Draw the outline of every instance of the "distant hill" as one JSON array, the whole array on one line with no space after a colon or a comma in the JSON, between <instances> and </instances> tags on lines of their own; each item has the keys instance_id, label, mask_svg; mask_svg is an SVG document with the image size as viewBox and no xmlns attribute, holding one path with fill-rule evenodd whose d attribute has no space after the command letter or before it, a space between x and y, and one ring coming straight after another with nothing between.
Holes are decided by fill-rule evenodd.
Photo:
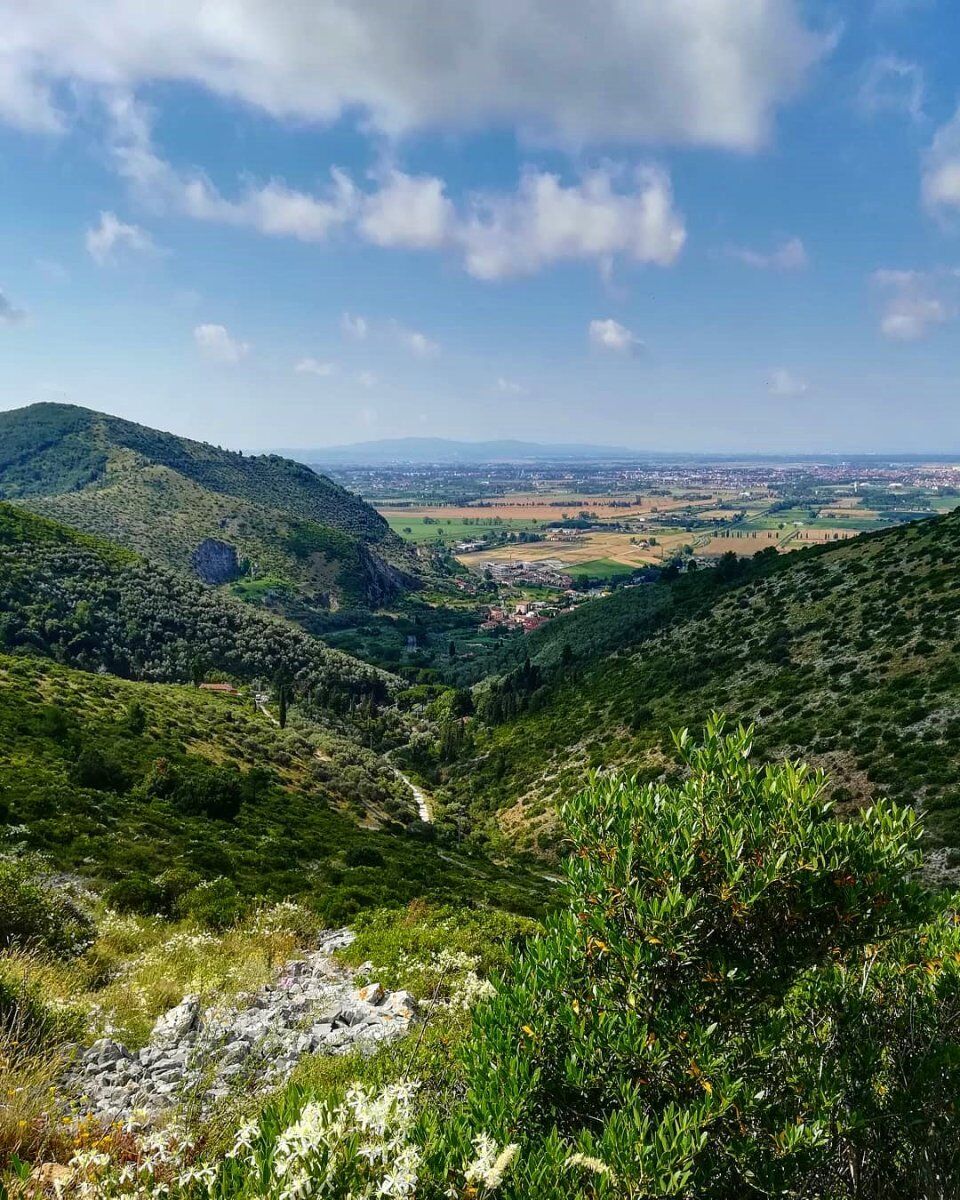
<instances>
[{"instance_id":1,"label":"distant hill","mask_svg":"<svg viewBox=\"0 0 960 1200\"><path fill-rule=\"evenodd\" d=\"M579 461L611 459L616 460L637 458L637 453L621 447L583 444L550 444L515 440L459 441L437 438L408 437L365 442L317 449L290 450L283 452L302 462L320 465L385 465L393 463L436 464L477 464L499 462Z\"/></svg>"},{"instance_id":2,"label":"distant hill","mask_svg":"<svg viewBox=\"0 0 960 1200\"><path fill-rule=\"evenodd\" d=\"M437 780L461 829L471 824L504 831L511 842L551 848L556 802L582 786L585 770L621 766L655 778L671 759L669 730L685 725L697 728L714 707L757 725L756 751L765 756L796 755L829 771L837 798L852 805L887 796L924 810L936 868L960 868L960 514L953 514L786 556L726 562L666 584L644 585L595 602L549 624L523 641L530 663L516 658L498 678L474 689L478 716L471 724L472 744Z\"/></svg>"},{"instance_id":3,"label":"distant hill","mask_svg":"<svg viewBox=\"0 0 960 1200\"><path fill-rule=\"evenodd\" d=\"M384 699L396 681L391 676L329 647L283 620L243 604L187 576L156 565L95 536L86 535L16 506L0 502L0 649L33 651L75 667L136 680L188 682L198 670L213 668L241 682L270 681L283 672L296 692L325 710L336 696L334 707L344 708L365 698Z\"/></svg>"},{"instance_id":4,"label":"distant hill","mask_svg":"<svg viewBox=\"0 0 960 1200\"><path fill-rule=\"evenodd\" d=\"M359 603L375 606L417 584L418 561L377 512L358 497L303 464L274 455L249 456L144 427L119 418L68 405L38 404L0 414L0 499L14 501L84 531L105 536L156 561L214 583L270 580L281 594L286 586L320 607Z\"/></svg>"}]
</instances>

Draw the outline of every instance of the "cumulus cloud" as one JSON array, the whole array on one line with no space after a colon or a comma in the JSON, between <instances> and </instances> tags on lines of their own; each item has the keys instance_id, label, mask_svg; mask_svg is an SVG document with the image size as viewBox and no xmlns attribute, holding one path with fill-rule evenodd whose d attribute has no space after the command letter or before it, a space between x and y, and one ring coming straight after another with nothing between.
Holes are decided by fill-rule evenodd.
<instances>
[{"instance_id":1,"label":"cumulus cloud","mask_svg":"<svg viewBox=\"0 0 960 1200\"><path fill-rule=\"evenodd\" d=\"M872 281L883 297L880 325L882 334L891 340L907 342L921 339L937 327L954 319L957 314L957 295L960 282L960 269L943 267L928 271L880 269L873 274Z\"/></svg>"},{"instance_id":2,"label":"cumulus cloud","mask_svg":"<svg viewBox=\"0 0 960 1200\"><path fill-rule=\"evenodd\" d=\"M168 210L199 220L252 229L266 236L291 237L306 242L321 242L356 215L359 193L349 175L332 167L328 184L316 194L289 188L282 180L271 180L263 184L248 183L237 198L226 197L198 170L179 171L159 154L153 145L150 114L130 94L113 94L107 102L111 124L110 151L116 170L145 205L160 211Z\"/></svg>"},{"instance_id":3,"label":"cumulus cloud","mask_svg":"<svg viewBox=\"0 0 960 1200\"><path fill-rule=\"evenodd\" d=\"M462 223L456 238L463 248L466 270L477 279L492 280L530 274L562 261L592 261L604 268L619 254L637 263L669 265L678 257L686 238L683 220L674 207L669 176L657 167L638 167L621 190L616 187L621 173L606 167L585 174L577 184L564 185L556 174L526 171L515 194L486 195L475 202L472 214Z\"/></svg>"},{"instance_id":4,"label":"cumulus cloud","mask_svg":"<svg viewBox=\"0 0 960 1200\"><path fill-rule=\"evenodd\" d=\"M592 261L605 271L618 255L638 263L671 264L680 252L685 240L684 221L674 206L669 174L649 164L630 171L609 166L584 173L576 183L565 184L556 174L526 170L515 192L475 195L460 212L447 196L443 181L433 176L411 176L393 168L368 191L362 191L344 171L332 167L329 184L320 195L293 190L277 179L261 185L248 183L238 199L225 198L199 171L180 171L164 160L153 147L148 113L129 96L114 96L110 102L113 130L112 153L117 169L144 203L177 211L193 218L253 229L263 234L319 243L337 229L351 227L360 238L384 247L448 251L462 257L464 268L477 279L494 280L532 274L560 261Z\"/></svg>"},{"instance_id":5,"label":"cumulus cloud","mask_svg":"<svg viewBox=\"0 0 960 1200\"><path fill-rule=\"evenodd\" d=\"M359 222L359 232L368 242L385 247L397 246L420 249L433 249L443 247L450 239L455 223L454 205L446 195L444 181L432 176L410 176L394 168L382 182L378 190L364 199Z\"/></svg>"},{"instance_id":6,"label":"cumulus cloud","mask_svg":"<svg viewBox=\"0 0 960 1200\"><path fill-rule=\"evenodd\" d=\"M195 343L203 355L212 361L228 364L236 364L248 355L251 347L248 343L233 338L222 324L203 324L195 327L193 333Z\"/></svg>"},{"instance_id":7,"label":"cumulus cloud","mask_svg":"<svg viewBox=\"0 0 960 1200\"><path fill-rule=\"evenodd\" d=\"M869 62L865 68L857 96L857 106L864 114L872 116L883 113L892 113L904 115L917 122L922 118L926 87L923 69L916 63L905 60L893 55L881 55Z\"/></svg>"},{"instance_id":8,"label":"cumulus cloud","mask_svg":"<svg viewBox=\"0 0 960 1200\"><path fill-rule=\"evenodd\" d=\"M0 290L0 325L7 326L13 326L21 323L26 319L26 315L25 311L14 306L2 290Z\"/></svg>"},{"instance_id":9,"label":"cumulus cloud","mask_svg":"<svg viewBox=\"0 0 960 1200\"><path fill-rule=\"evenodd\" d=\"M831 38L813 32L803 21L799 0L687 0L682 5L640 0L589 5L571 0L403 0L372 4L367 0L321 0L277 5L276 0L167 0L146 10L141 0L0 0L0 16L7 34L0 48L0 116L27 129L56 130L64 121L56 102L64 83L129 87L168 81L186 82L277 115L327 123L357 109L372 128L394 135L425 128L473 128L483 123L520 128L569 143L655 141L754 149L766 139L776 110L799 90L810 67L829 49Z\"/></svg>"},{"instance_id":10,"label":"cumulus cloud","mask_svg":"<svg viewBox=\"0 0 960 1200\"><path fill-rule=\"evenodd\" d=\"M294 367L295 372L301 374L309 374L321 377L328 377L336 373L336 365L331 362L318 360L313 357L307 356L298 360Z\"/></svg>"},{"instance_id":11,"label":"cumulus cloud","mask_svg":"<svg viewBox=\"0 0 960 1200\"><path fill-rule=\"evenodd\" d=\"M369 331L369 324L365 317L352 315L345 311L341 318L341 329L344 335L354 340L361 341L367 338Z\"/></svg>"},{"instance_id":12,"label":"cumulus cloud","mask_svg":"<svg viewBox=\"0 0 960 1200\"><path fill-rule=\"evenodd\" d=\"M807 393L809 389L807 382L783 368L779 368L772 371L768 380L768 392L773 396L784 398L797 398Z\"/></svg>"},{"instance_id":13,"label":"cumulus cloud","mask_svg":"<svg viewBox=\"0 0 960 1200\"><path fill-rule=\"evenodd\" d=\"M925 154L922 177L922 194L925 205L932 211L942 213L951 209L960 209L960 105L954 116L937 130L931 145Z\"/></svg>"},{"instance_id":14,"label":"cumulus cloud","mask_svg":"<svg viewBox=\"0 0 960 1200\"><path fill-rule=\"evenodd\" d=\"M731 246L727 248L728 255L753 268L786 271L803 270L808 264L808 256L801 238L791 236L771 251L764 253L745 247Z\"/></svg>"},{"instance_id":15,"label":"cumulus cloud","mask_svg":"<svg viewBox=\"0 0 960 1200\"><path fill-rule=\"evenodd\" d=\"M590 344L598 349L621 354L633 353L643 345L640 339L630 330L612 318L592 320L589 324L588 333Z\"/></svg>"},{"instance_id":16,"label":"cumulus cloud","mask_svg":"<svg viewBox=\"0 0 960 1200\"><path fill-rule=\"evenodd\" d=\"M139 226L122 222L113 212L101 211L98 225L88 228L85 233L84 238L86 249L97 264L102 266L116 263L122 253L157 255L159 250L151 236Z\"/></svg>"}]
</instances>

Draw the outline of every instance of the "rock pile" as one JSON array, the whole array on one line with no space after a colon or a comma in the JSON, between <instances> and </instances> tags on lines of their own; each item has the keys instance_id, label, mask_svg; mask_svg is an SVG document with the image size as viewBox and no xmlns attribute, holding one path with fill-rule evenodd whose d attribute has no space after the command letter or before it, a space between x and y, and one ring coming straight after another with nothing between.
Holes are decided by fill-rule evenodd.
<instances>
[{"instance_id":1,"label":"rock pile","mask_svg":"<svg viewBox=\"0 0 960 1200\"><path fill-rule=\"evenodd\" d=\"M316 951L301 960L287 962L275 982L262 988L241 1006L201 1010L198 996L188 996L157 1020L147 1045L134 1053L112 1039L100 1039L77 1057L68 1083L83 1110L105 1121L149 1118L175 1103L194 1103L205 1109L234 1090L272 1087L285 1079L302 1056L309 1053L341 1054L404 1035L417 1012L417 1003L409 991L386 992L378 982L356 987L356 977L329 957L334 951L348 945L354 936L348 929L325 935Z\"/></svg>"}]
</instances>

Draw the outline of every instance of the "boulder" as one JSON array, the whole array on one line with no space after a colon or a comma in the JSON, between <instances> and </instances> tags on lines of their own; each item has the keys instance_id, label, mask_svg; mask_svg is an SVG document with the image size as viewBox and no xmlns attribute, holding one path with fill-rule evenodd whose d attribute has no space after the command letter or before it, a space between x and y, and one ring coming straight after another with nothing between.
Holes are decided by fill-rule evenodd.
<instances>
[{"instance_id":1,"label":"boulder","mask_svg":"<svg viewBox=\"0 0 960 1200\"><path fill-rule=\"evenodd\" d=\"M150 1040L153 1047L175 1047L196 1029L199 1016L199 997L195 995L188 995L177 1005L157 1020L151 1033Z\"/></svg>"}]
</instances>

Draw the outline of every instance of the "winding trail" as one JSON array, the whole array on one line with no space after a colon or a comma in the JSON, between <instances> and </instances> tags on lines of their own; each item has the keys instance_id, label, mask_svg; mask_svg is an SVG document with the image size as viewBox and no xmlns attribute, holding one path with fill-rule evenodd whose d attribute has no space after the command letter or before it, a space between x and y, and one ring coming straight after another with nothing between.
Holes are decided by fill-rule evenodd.
<instances>
[{"instance_id":1,"label":"winding trail","mask_svg":"<svg viewBox=\"0 0 960 1200\"><path fill-rule=\"evenodd\" d=\"M429 800L425 792L391 761L392 750L383 755L384 760L412 793L416 803L420 820L429 825L433 820L429 804Z\"/></svg>"},{"instance_id":2,"label":"winding trail","mask_svg":"<svg viewBox=\"0 0 960 1200\"><path fill-rule=\"evenodd\" d=\"M407 787L413 795L417 808L420 820L428 824L433 823L428 797L425 792L391 761L392 750L387 752L382 756L384 760L395 774ZM274 724L279 727L280 722L268 708L265 694L259 693L255 695L255 700L258 710Z\"/></svg>"}]
</instances>

